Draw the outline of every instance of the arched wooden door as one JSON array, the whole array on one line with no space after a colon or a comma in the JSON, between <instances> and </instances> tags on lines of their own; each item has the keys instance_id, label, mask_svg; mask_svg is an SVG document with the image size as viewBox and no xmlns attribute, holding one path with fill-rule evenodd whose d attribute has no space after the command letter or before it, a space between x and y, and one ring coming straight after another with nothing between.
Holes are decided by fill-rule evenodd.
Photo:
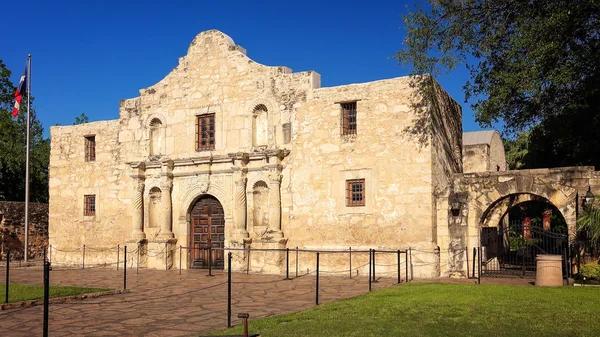
<instances>
[{"instance_id":1,"label":"arched wooden door","mask_svg":"<svg viewBox=\"0 0 600 337\"><path fill-rule=\"evenodd\" d=\"M191 210L190 245L192 247L191 256L191 268L208 268L210 263L214 269L223 269L224 267L224 238L225 223L223 207L217 199L211 196L204 196L197 200ZM209 247L213 248L209 255Z\"/></svg>"}]
</instances>

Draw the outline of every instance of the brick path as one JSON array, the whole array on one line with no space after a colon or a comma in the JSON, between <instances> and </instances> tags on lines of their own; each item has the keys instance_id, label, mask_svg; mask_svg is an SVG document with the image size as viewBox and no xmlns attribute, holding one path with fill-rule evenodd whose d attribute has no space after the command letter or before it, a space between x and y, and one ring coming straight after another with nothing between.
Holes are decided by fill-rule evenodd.
<instances>
[{"instance_id":1,"label":"brick path","mask_svg":"<svg viewBox=\"0 0 600 337\"><path fill-rule=\"evenodd\" d=\"M129 293L77 301L64 304L51 304L49 314L49 336L197 336L203 333L227 328L226 308L227 294L226 273L216 272L214 277L206 277L207 270L184 270L180 276L178 271L140 270L138 275L134 269L129 269L127 275ZM248 312L253 319L301 311L315 306L315 275L304 276L285 282L281 276L265 275L250 275L234 273L232 289L232 318L234 326L240 323L236 317L238 312ZM51 273L51 285L67 285L121 289L123 284L123 270L97 269L73 270L55 269ZM43 306L0 311L0 336L42 336ZM320 303L325 303L366 293L368 289L368 280L365 276L350 280L347 276L320 276ZM43 271L38 267L11 269L11 283L43 284ZM383 278L373 285L373 290L394 286L396 278Z\"/></svg>"}]
</instances>

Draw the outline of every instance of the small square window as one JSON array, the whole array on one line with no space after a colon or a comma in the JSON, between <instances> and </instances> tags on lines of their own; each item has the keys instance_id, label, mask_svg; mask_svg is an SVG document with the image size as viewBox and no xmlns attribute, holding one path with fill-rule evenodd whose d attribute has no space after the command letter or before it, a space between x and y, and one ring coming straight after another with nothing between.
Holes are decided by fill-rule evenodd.
<instances>
[{"instance_id":1,"label":"small square window","mask_svg":"<svg viewBox=\"0 0 600 337\"><path fill-rule=\"evenodd\" d=\"M95 136L86 136L85 139L85 161L88 162L95 161L96 159L96 154L95 147L96 143L95 140Z\"/></svg>"},{"instance_id":2,"label":"small square window","mask_svg":"<svg viewBox=\"0 0 600 337\"><path fill-rule=\"evenodd\" d=\"M348 207L365 206L365 179L356 179L352 180L346 180L346 206Z\"/></svg>"},{"instance_id":3,"label":"small square window","mask_svg":"<svg viewBox=\"0 0 600 337\"><path fill-rule=\"evenodd\" d=\"M95 195L85 195L84 198L84 216L95 216L96 206L96 204Z\"/></svg>"},{"instance_id":4,"label":"small square window","mask_svg":"<svg viewBox=\"0 0 600 337\"><path fill-rule=\"evenodd\" d=\"M208 114L204 115L196 116L196 151L213 150L215 149L215 114Z\"/></svg>"},{"instance_id":5,"label":"small square window","mask_svg":"<svg viewBox=\"0 0 600 337\"><path fill-rule=\"evenodd\" d=\"M346 103L341 103L342 113L342 135L353 135L357 133L357 106L356 102L350 102Z\"/></svg>"}]
</instances>

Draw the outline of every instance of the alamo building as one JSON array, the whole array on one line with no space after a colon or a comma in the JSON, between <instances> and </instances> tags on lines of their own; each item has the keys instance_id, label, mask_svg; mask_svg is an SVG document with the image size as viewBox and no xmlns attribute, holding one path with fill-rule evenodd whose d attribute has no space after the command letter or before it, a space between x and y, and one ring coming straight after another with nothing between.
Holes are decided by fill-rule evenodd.
<instances>
[{"instance_id":1,"label":"alamo building","mask_svg":"<svg viewBox=\"0 0 600 337\"><path fill-rule=\"evenodd\" d=\"M414 277L466 276L466 252L479 245L479 228L497 226L509 206L507 196L535 194L553 204L563 215L573 233L579 206L578 199L589 187L597 187L600 175L589 167L515 171L507 171L502 139L496 130L462 134L462 108L434 81L430 95L422 96L410 77L405 77L331 87L320 87L320 75L314 71L294 72L285 66L265 66L250 59L243 48L222 32L213 30L200 33L192 42L176 68L155 85L141 90L138 97L121 100L118 119L70 126L51 126L49 233L53 263L79 264L82 253L68 253L86 245L85 262L90 264L115 263L118 247L140 252L140 266L148 268L230 268L237 271L284 273L286 261L283 249L330 250L394 250L411 248ZM348 270L348 255L330 254L321 258L321 270ZM314 270L315 254L301 254L298 262L300 270ZM368 254L357 254L353 264L362 275L367 273ZM252 248L251 252L234 249L232 266L228 266L223 248ZM379 257L383 272L388 264L393 272L395 255ZM460 200L461 211L453 215L451 204ZM204 247L217 248L209 259ZM280 251L260 251L277 247Z\"/></svg>"}]
</instances>

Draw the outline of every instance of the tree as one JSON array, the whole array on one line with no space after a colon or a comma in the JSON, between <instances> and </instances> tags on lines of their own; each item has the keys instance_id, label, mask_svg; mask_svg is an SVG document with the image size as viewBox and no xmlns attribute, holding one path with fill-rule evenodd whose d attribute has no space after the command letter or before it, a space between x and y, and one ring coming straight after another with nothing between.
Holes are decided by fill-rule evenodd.
<instances>
[{"instance_id":1,"label":"tree","mask_svg":"<svg viewBox=\"0 0 600 337\"><path fill-rule=\"evenodd\" d=\"M529 151L529 132L520 132L515 139L504 138L503 140L506 156L506 160L508 164L510 170L514 170L521 169L527 167L527 162Z\"/></svg>"},{"instance_id":2,"label":"tree","mask_svg":"<svg viewBox=\"0 0 600 337\"><path fill-rule=\"evenodd\" d=\"M83 113L82 112L80 116L76 116L73 125L75 125L87 123L89 122L89 118Z\"/></svg>"},{"instance_id":3,"label":"tree","mask_svg":"<svg viewBox=\"0 0 600 337\"><path fill-rule=\"evenodd\" d=\"M21 111L17 118L12 118L11 114L14 102L13 96L16 88L10 81L11 72L0 59L0 131L0 180L0 200L24 201L25 197L26 136L26 113L22 112L26 110L26 104L21 104ZM31 106L30 151L30 201L35 202L48 202L48 170L50 147L49 140L43 138L43 128L35 113L35 109ZM28 94L26 92L22 102L26 102ZM31 104L35 100L31 96Z\"/></svg>"},{"instance_id":4,"label":"tree","mask_svg":"<svg viewBox=\"0 0 600 337\"><path fill-rule=\"evenodd\" d=\"M599 126L600 92L600 0L461 0L426 0L427 4L404 16L407 32L403 49L395 55L399 63L413 65L413 74L430 73L437 76L442 70L452 70L463 62L471 74L464 86L465 101L471 101L477 122L488 128L495 122L502 121L508 134L531 130L530 137L531 145L539 147L548 166L589 164L600 166L600 158L592 132L584 134L582 125L570 129L560 126L573 119ZM563 154L571 154L562 159Z\"/></svg>"}]
</instances>

